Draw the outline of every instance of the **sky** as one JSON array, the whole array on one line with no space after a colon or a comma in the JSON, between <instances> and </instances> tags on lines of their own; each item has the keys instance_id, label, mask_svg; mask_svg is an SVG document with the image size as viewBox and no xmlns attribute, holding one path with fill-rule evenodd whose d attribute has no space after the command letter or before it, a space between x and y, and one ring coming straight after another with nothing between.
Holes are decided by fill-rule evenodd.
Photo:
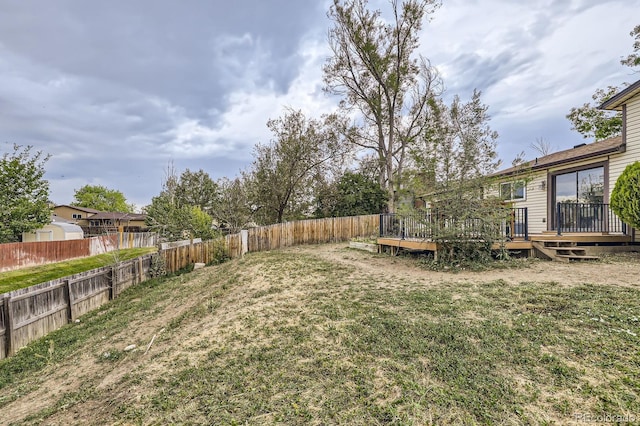
<instances>
[{"instance_id":1,"label":"sky","mask_svg":"<svg viewBox=\"0 0 640 426\"><path fill-rule=\"evenodd\" d=\"M170 161L177 171L203 169L213 178L234 177L251 165L254 145L272 139L265 122L283 115L286 106L301 110L310 118L334 111L339 99L323 93L322 66L330 55L326 36L331 23L327 17L330 0L124 0L98 1L65 0L49 1L0 1L0 153L12 151L13 144L28 145L51 155L45 167L53 203L67 204L73 201L74 191L85 185L101 185L121 191L129 201L142 208L158 195ZM590 101L595 89L640 79L619 61L632 51L631 29L640 22L640 0L532 0L525 2L509 0L445 0L422 29L419 51L441 72L446 89L445 98L470 99L474 89L482 91L482 101L489 106L491 128L499 133L497 151L506 168L521 150L529 159L538 155L530 146L541 137L557 151L588 141L574 131L565 116L571 108ZM370 8L389 10L388 0L370 0Z\"/></svg>"}]
</instances>

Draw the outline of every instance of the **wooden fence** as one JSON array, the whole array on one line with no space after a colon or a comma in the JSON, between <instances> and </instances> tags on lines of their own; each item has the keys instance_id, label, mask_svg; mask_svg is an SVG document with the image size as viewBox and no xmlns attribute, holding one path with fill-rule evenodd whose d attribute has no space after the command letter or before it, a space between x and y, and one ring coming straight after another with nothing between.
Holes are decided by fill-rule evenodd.
<instances>
[{"instance_id":1,"label":"wooden fence","mask_svg":"<svg viewBox=\"0 0 640 426\"><path fill-rule=\"evenodd\" d=\"M157 243L157 235L153 233L122 233L75 240L0 244L0 272L18 269L25 267L57 262L66 260L91 256L108 252L121 248L154 247Z\"/></svg>"},{"instance_id":2,"label":"wooden fence","mask_svg":"<svg viewBox=\"0 0 640 426\"><path fill-rule=\"evenodd\" d=\"M12 355L30 342L44 336L118 296L126 288L149 279L153 256L163 256L167 272L175 272L195 263L210 263L225 255L235 259L246 252L267 251L297 245L346 241L354 237L376 235L379 227L379 215L366 216L298 221L250 229L239 234L228 235L223 239L193 243L163 250L157 254L147 255L136 259L58 279L0 295L0 359Z\"/></svg>"},{"instance_id":3,"label":"wooden fence","mask_svg":"<svg viewBox=\"0 0 640 426\"><path fill-rule=\"evenodd\" d=\"M317 244L347 241L355 237L365 237L379 234L379 215L360 216L315 219L296 221L249 229L248 233L247 252L254 252L265 251L306 244Z\"/></svg>"},{"instance_id":4,"label":"wooden fence","mask_svg":"<svg viewBox=\"0 0 640 426\"><path fill-rule=\"evenodd\" d=\"M148 255L116 265L100 268L47 282L0 295L0 358L13 355L17 350L34 340L46 335L116 297L126 288L150 278L150 269L153 255Z\"/></svg>"}]
</instances>

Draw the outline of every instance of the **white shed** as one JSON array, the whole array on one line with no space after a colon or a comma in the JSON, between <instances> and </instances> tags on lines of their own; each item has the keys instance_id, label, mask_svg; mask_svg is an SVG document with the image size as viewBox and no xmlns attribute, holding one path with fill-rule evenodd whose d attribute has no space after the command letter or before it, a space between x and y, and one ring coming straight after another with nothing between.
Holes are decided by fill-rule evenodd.
<instances>
[{"instance_id":1,"label":"white shed","mask_svg":"<svg viewBox=\"0 0 640 426\"><path fill-rule=\"evenodd\" d=\"M32 232L22 234L22 242L55 241L82 239L84 238L84 233L81 227L73 223L67 221L54 215L50 224L43 226L43 227Z\"/></svg>"}]
</instances>

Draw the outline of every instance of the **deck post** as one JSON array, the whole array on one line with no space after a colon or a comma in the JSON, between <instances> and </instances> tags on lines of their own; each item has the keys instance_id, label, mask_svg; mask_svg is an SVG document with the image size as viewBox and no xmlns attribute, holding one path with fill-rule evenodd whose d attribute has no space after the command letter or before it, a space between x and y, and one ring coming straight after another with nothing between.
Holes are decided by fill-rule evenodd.
<instances>
[{"instance_id":1,"label":"deck post","mask_svg":"<svg viewBox=\"0 0 640 426\"><path fill-rule=\"evenodd\" d=\"M524 237L525 241L528 241L529 240L528 229L528 209L526 206L524 209Z\"/></svg>"},{"instance_id":2,"label":"deck post","mask_svg":"<svg viewBox=\"0 0 640 426\"><path fill-rule=\"evenodd\" d=\"M561 209L560 203L557 203L556 206L556 223L557 235L560 236L561 234L561 221L560 217Z\"/></svg>"}]
</instances>

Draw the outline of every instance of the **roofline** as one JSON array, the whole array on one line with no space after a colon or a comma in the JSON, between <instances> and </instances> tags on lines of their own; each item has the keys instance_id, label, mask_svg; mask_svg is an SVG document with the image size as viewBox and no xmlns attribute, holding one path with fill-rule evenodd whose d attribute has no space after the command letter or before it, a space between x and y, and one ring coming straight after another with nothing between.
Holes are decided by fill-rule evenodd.
<instances>
[{"instance_id":1,"label":"roofline","mask_svg":"<svg viewBox=\"0 0 640 426\"><path fill-rule=\"evenodd\" d=\"M503 172L504 173L498 172L490 176L494 177L505 176L513 176L525 170L530 170L534 171L547 169L558 165L567 164L571 164L571 163L594 158L605 155L615 153L622 153L626 151L626 144L622 143L622 144L609 148L598 151L593 153L585 154L568 159L560 160L542 164L529 166L529 165L523 163L522 167L516 170L512 170Z\"/></svg>"},{"instance_id":2,"label":"roofline","mask_svg":"<svg viewBox=\"0 0 640 426\"><path fill-rule=\"evenodd\" d=\"M601 104L598 108L605 110L621 110L623 105L631 98L640 93L640 79Z\"/></svg>"}]
</instances>

